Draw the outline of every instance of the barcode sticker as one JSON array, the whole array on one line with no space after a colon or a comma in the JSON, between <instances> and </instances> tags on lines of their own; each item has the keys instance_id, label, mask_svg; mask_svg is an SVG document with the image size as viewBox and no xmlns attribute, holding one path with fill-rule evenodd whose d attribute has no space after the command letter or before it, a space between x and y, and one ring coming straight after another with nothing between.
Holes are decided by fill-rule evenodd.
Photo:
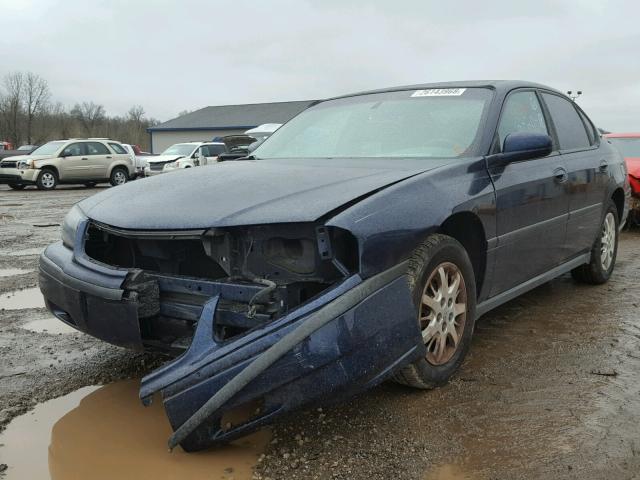
<instances>
[{"instance_id":1,"label":"barcode sticker","mask_svg":"<svg viewBox=\"0 0 640 480\"><path fill-rule=\"evenodd\" d=\"M466 90L466 88L439 88L435 89L416 90L410 97L423 97L446 96L461 96Z\"/></svg>"}]
</instances>

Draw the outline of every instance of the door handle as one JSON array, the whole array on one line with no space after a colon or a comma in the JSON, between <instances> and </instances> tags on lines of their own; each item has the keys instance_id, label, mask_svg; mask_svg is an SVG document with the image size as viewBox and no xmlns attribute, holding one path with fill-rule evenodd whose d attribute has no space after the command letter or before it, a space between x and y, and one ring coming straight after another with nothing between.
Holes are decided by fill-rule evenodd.
<instances>
[{"instance_id":1,"label":"door handle","mask_svg":"<svg viewBox=\"0 0 640 480\"><path fill-rule=\"evenodd\" d=\"M602 160L600 163L599 167L599 171L603 173L607 171L608 169L608 164L606 160Z\"/></svg>"},{"instance_id":2,"label":"door handle","mask_svg":"<svg viewBox=\"0 0 640 480\"><path fill-rule=\"evenodd\" d=\"M106 156L106 159L112 159L112 156Z\"/></svg>"},{"instance_id":3,"label":"door handle","mask_svg":"<svg viewBox=\"0 0 640 480\"><path fill-rule=\"evenodd\" d=\"M88 160L88 158L86 157L82 157L81 160Z\"/></svg>"},{"instance_id":4,"label":"door handle","mask_svg":"<svg viewBox=\"0 0 640 480\"><path fill-rule=\"evenodd\" d=\"M568 177L568 175L566 169L562 167L558 167L553 171L554 179L557 183L563 183L567 181Z\"/></svg>"}]
</instances>

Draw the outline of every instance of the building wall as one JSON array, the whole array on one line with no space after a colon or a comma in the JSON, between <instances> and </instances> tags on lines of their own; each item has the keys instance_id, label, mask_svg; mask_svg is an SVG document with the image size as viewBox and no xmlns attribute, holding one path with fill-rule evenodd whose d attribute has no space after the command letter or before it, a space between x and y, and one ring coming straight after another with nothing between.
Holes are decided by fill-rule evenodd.
<instances>
[{"instance_id":1,"label":"building wall","mask_svg":"<svg viewBox=\"0 0 640 480\"><path fill-rule=\"evenodd\" d=\"M241 130L198 130L176 131L155 131L151 132L151 152L157 154L161 153L170 146L176 143L195 141L209 141L218 136L222 137L227 135L242 134L246 129Z\"/></svg>"}]
</instances>

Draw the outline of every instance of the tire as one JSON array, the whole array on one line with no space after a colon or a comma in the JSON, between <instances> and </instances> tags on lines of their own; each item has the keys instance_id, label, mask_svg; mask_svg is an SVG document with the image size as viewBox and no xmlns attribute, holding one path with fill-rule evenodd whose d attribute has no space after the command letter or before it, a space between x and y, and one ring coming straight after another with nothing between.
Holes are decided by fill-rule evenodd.
<instances>
[{"instance_id":1,"label":"tire","mask_svg":"<svg viewBox=\"0 0 640 480\"><path fill-rule=\"evenodd\" d=\"M468 254L460 243L451 237L440 234L435 234L428 237L415 251L409 261L408 280L418 317L416 325L424 335L427 354L393 374L393 379L399 383L421 389L429 389L446 384L449 379L460 367L469 349L475 322L476 292L474 272ZM452 295L445 295L444 306L436 300L432 286L437 284L441 278L441 268L450 286L454 281L457 273L461 276L457 292ZM424 294L436 302L433 310L422 299ZM457 313L454 306L464 304L464 312ZM444 345L446 350L438 359L439 345ZM459 342L454 343L453 335L449 333L453 327ZM433 334L426 338L428 329L432 329ZM428 318L421 325L420 316ZM443 344L440 340L446 327ZM456 328L456 324L450 322L457 322L458 327L462 324L462 329ZM441 312L439 317L435 307Z\"/></svg>"},{"instance_id":2,"label":"tire","mask_svg":"<svg viewBox=\"0 0 640 480\"><path fill-rule=\"evenodd\" d=\"M110 177L110 184L113 186L117 186L126 183L129 179L128 171L124 168L120 167L115 167L112 171Z\"/></svg>"},{"instance_id":3,"label":"tire","mask_svg":"<svg viewBox=\"0 0 640 480\"><path fill-rule=\"evenodd\" d=\"M53 190L57 187L58 181L58 177L57 173L53 170L49 169L43 169L39 175L36 181L36 185L39 190Z\"/></svg>"},{"instance_id":4,"label":"tire","mask_svg":"<svg viewBox=\"0 0 640 480\"><path fill-rule=\"evenodd\" d=\"M10 188L13 190L23 190L26 186L27 185L17 184L8 184L9 188Z\"/></svg>"},{"instance_id":5,"label":"tire","mask_svg":"<svg viewBox=\"0 0 640 480\"><path fill-rule=\"evenodd\" d=\"M88 182L84 183L84 186L88 188L92 188L96 186L97 184L97 182Z\"/></svg>"},{"instance_id":6,"label":"tire","mask_svg":"<svg viewBox=\"0 0 640 480\"><path fill-rule=\"evenodd\" d=\"M572 276L578 282L597 285L602 284L608 281L614 269L617 254L619 231L619 221L617 208L613 201L609 199L601 225L598 236L591 250L591 258L589 263L580 266L572 270Z\"/></svg>"}]
</instances>

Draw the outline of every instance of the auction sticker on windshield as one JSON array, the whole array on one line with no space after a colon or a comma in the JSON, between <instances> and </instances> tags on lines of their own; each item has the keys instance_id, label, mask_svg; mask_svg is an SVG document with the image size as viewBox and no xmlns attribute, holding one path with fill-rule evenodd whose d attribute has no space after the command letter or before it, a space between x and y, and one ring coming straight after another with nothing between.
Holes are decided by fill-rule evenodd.
<instances>
[{"instance_id":1,"label":"auction sticker on windshield","mask_svg":"<svg viewBox=\"0 0 640 480\"><path fill-rule=\"evenodd\" d=\"M418 90L413 93L410 97L422 97L445 96L460 96L465 92L466 88L440 88L436 89L432 89Z\"/></svg>"}]
</instances>

